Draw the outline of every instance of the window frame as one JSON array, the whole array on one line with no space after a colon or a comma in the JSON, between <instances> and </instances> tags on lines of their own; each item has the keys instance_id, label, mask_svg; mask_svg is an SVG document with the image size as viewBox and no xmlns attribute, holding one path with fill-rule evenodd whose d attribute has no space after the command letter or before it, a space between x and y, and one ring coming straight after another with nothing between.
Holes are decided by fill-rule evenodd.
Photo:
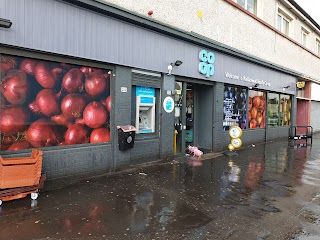
<instances>
[{"instance_id":1,"label":"window frame","mask_svg":"<svg viewBox=\"0 0 320 240\"><path fill-rule=\"evenodd\" d=\"M252 6L247 2L250 0L236 0L236 2L237 4L251 13L255 15L257 15L257 4L258 0L252 0L254 1L254 5ZM253 12L251 12L248 7L249 6L253 8ZM244 2L244 6L242 5L241 5L239 1L240 1Z\"/></svg>"},{"instance_id":2,"label":"window frame","mask_svg":"<svg viewBox=\"0 0 320 240\"><path fill-rule=\"evenodd\" d=\"M309 34L302 26L300 36L300 42L302 46L307 47L308 39L308 34Z\"/></svg>"},{"instance_id":3,"label":"window frame","mask_svg":"<svg viewBox=\"0 0 320 240\"><path fill-rule=\"evenodd\" d=\"M287 36L289 36L290 30L290 24L291 20L282 13L279 11L278 10L277 17L277 30L286 35ZM286 29L287 31L284 30L284 24L282 23L286 22L287 24L287 29ZM281 19L280 23L279 21L279 16ZM280 24L280 30L279 27L279 22Z\"/></svg>"},{"instance_id":4,"label":"window frame","mask_svg":"<svg viewBox=\"0 0 320 240\"><path fill-rule=\"evenodd\" d=\"M320 57L320 39L316 38L315 49L316 55Z\"/></svg>"}]
</instances>

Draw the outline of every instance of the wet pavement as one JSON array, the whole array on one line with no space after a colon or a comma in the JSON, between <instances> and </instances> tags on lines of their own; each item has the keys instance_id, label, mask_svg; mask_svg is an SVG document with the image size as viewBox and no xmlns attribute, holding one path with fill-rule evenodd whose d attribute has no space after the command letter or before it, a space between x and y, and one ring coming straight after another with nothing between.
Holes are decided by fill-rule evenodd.
<instances>
[{"instance_id":1,"label":"wet pavement","mask_svg":"<svg viewBox=\"0 0 320 240\"><path fill-rule=\"evenodd\" d=\"M28 197L19 200L4 202L0 208L0 239L149 239L259 239L284 239L307 240L320 239L320 135L315 135L312 147L290 146L286 140L255 145L239 150L236 157L224 156L198 161L188 157L163 164L157 164L111 175L79 180L49 181L45 182L45 187L37 200L32 200Z\"/></svg>"}]
</instances>

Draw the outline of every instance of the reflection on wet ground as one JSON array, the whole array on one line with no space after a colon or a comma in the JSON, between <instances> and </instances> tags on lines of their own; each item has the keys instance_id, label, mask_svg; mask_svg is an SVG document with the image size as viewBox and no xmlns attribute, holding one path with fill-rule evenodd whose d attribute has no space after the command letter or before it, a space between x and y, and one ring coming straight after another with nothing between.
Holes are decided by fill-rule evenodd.
<instances>
[{"instance_id":1,"label":"reflection on wet ground","mask_svg":"<svg viewBox=\"0 0 320 240\"><path fill-rule=\"evenodd\" d=\"M104 239L293 239L319 239L320 234L318 229L320 212L318 205L320 197L318 187L320 183L320 151L318 147L320 143L320 136L316 136L312 147L289 147L287 141L272 142L240 150L237 156L232 158L225 156L209 160L200 161L189 157L180 162L175 161L166 164L149 167L132 172L80 181L75 184L62 188L58 185L56 190L49 190L42 192L37 201L30 202L29 198L3 203L0 214L0 239L39 239L43 238L58 239L65 238Z\"/></svg>"}]
</instances>

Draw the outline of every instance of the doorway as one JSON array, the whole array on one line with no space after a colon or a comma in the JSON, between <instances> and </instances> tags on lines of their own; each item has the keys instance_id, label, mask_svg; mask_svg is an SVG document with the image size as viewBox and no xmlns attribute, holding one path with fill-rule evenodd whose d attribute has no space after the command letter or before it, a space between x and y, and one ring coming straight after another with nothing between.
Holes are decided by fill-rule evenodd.
<instances>
[{"instance_id":1,"label":"doorway","mask_svg":"<svg viewBox=\"0 0 320 240\"><path fill-rule=\"evenodd\" d=\"M177 81L175 84L175 94L174 98L175 102L174 141L174 150L175 154L184 154L188 145L196 146L205 152L211 151L213 147L213 128L212 130L213 122L213 86L195 83Z\"/></svg>"}]
</instances>

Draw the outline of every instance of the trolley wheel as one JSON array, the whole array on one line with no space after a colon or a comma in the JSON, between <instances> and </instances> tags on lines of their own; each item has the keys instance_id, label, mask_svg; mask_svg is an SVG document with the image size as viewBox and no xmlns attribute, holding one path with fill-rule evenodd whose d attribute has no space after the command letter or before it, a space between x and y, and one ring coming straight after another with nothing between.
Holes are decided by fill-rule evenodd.
<instances>
[{"instance_id":1,"label":"trolley wheel","mask_svg":"<svg viewBox=\"0 0 320 240\"><path fill-rule=\"evenodd\" d=\"M0 207L2 204L2 200L0 198Z\"/></svg>"},{"instance_id":2,"label":"trolley wheel","mask_svg":"<svg viewBox=\"0 0 320 240\"><path fill-rule=\"evenodd\" d=\"M31 198L32 200L36 200L37 199L39 194L37 193L31 193Z\"/></svg>"}]
</instances>

